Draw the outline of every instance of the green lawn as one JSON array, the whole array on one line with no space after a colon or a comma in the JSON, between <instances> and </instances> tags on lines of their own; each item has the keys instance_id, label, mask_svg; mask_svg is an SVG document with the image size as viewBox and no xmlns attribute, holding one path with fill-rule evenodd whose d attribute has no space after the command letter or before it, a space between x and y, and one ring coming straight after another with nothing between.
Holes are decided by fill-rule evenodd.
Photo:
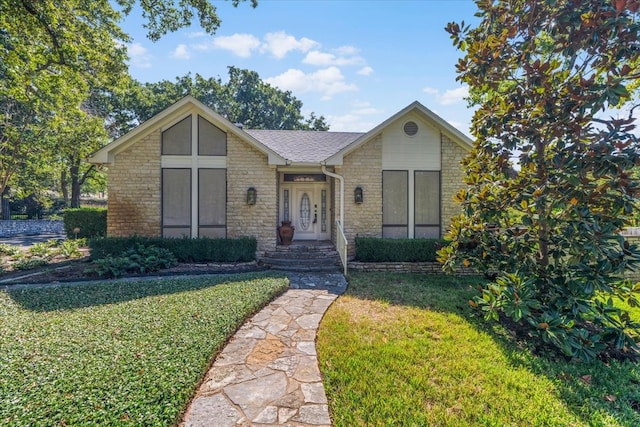
<instances>
[{"instance_id":1,"label":"green lawn","mask_svg":"<svg viewBox=\"0 0 640 427\"><path fill-rule=\"evenodd\" d=\"M520 348L502 328L487 326L474 317L467 303L481 279L399 274L358 273L350 276L348 292L332 305L322 321L318 339L318 354L335 426L583 426L640 426L640 370L637 363L625 362L579 364L536 356L525 348Z\"/></svg>"},{"instance_id":2,"label":"green lawn","mask_svg":"<svg viewBox=\"0 0 640 427\"><path fill-rule=\"evenodd\" d=\"M159 280L155 281L107 283L0 292L0 425L22 426L121 425L169 426L177 422L214 356L243 321L288 287L287 278L253 274L211 278Z\"/></svg>"}]
</instances>

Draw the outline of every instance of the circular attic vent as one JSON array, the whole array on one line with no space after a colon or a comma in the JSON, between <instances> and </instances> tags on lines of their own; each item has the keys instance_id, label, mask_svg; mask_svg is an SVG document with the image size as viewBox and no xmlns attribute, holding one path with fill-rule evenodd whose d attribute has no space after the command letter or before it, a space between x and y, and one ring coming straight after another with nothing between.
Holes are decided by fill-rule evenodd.
<instances>
[{"instance_id":1,"label":"circular attic vent","mask_svg":"<svg viewBox=\"0 0 640 427\"><path fill-rule=\"evenodd\" d=\"M418 132L418 125L413 121L409 121L404 124L403 128L404 132L407 136L415 136Z\"/></svg>"}]
</instances>

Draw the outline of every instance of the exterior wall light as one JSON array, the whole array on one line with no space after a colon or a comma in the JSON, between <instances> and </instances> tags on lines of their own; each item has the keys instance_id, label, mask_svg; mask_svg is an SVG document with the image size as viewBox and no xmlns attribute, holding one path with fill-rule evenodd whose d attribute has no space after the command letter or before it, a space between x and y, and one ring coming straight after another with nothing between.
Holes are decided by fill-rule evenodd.
<instances>
[{"instance_id":1,"label":"exterior wall light","mask_svg":"<svg viewBox=\"0 0 640 427\"><path fill-rule=\"evenodd\" d=\"M363 202L363 188L359 186L355 188L354 193L354 200L356 204L362 204Z\"/></svg>"},{"instance_id":2,"label":"exterior wall light","mask_svg":"<svg viewBox=\"0 0 640 427\"><path fill-rule=\"evenodd\" d=\"M247 204L250 205L255 205L257 200L257 191L255 187L250 187L247 191Z\"/></svg>"}]
</instances>

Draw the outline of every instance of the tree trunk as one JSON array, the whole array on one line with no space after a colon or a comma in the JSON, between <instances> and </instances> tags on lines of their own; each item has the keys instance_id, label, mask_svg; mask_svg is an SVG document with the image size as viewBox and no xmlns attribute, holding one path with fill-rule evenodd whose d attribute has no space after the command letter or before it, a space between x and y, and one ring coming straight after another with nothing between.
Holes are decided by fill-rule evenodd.
<instances>
[{"instance_id":1,"label":"tree trunk","mask_svg":"<svg viewBox=\"0 0 640 427\"><path fill-rule=\"evenodd\" d=\"M67 170L65 169L64 168L61 172L60 180L60 184L62 196L64 201L65 201L65 206L69 206L69 194L68 189Z\"/></svg>"},{"instance_id":2,"label":"tree trunk","mask_svg":"<svg viewBox=\"0 0 640 427\"><path fill-rule=\"evenodd\" d=\"M77 165L73 165L70 167L71 189L71 208L80 208L80 201L81 183L79 175L79 168Z\"/></svg>"}]
</instances>

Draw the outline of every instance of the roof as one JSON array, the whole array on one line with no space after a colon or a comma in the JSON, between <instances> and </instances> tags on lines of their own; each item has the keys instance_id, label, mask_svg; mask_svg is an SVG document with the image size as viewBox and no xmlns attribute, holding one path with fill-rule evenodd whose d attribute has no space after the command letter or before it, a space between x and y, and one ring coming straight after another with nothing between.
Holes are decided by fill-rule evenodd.
<instances>
[{"instance_id":1,"label":"roof","mask_svg":"<svg viewBox=\"0 0 640 427\"><path fill-rule=\"evenodd\" d=\"M293 163L320 163L337 153L364 135L364 133L356 132L336 132L314 131L290 130L268 130L246 129L247 133L281 156Z\"/></svg>"}]
</instances>

